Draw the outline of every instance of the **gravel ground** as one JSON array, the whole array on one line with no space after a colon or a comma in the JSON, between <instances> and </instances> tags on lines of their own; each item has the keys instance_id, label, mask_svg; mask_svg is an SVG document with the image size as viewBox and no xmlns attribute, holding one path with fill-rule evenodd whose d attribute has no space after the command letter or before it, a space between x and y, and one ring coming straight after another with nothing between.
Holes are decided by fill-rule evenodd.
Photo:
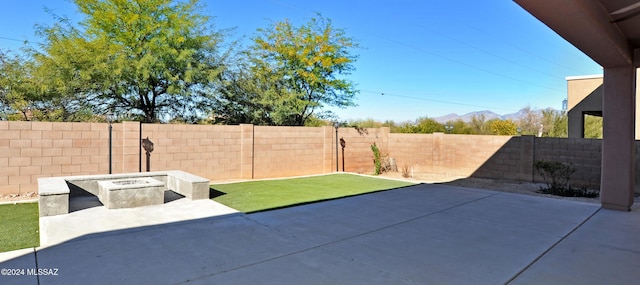
<instances>
[{"instance_id":1,"label":"gravel ground","mask_svg":"<svg viewBox=\"0 0 640 285\"><path fill-rule=\"evenodd\" d=\"M37 201L38 197L37 193L33 192L28 192L30 193L22 194L23 195L15 194L10 194L0 195L0 204L4 204L20 202L26 202Z\"/></svg>"},{"instance_id":2,"label":"gravel ground","mask_svg":"<svg viewBox=\"0 0 640 285\"><path fill-rule=\"evenodd\" d=\"M400 172L391 172L381 175L390 178L399 179L416 182L431 183L436 183L455 186L507 192L553 198L586 202L591 203L600 203L599 197L594 198L572 197L564 197L546 194L536 192L547 185L543 183L535 183L519 181L492 179L465 177L455 177L432 174L414 174L414 177L410 178L403 178ZM638 197L636 197L636 205L638 201Z\"/></svg>"}]
</instances>

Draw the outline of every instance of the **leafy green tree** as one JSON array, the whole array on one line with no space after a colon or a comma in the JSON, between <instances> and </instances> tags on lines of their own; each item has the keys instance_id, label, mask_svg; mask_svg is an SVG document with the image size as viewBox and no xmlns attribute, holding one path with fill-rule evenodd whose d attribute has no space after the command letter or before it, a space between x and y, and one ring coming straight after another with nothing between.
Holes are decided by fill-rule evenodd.
<instances>
[{"instance_id":1,"label":"leafy green tree","mask_svg":"<svg viewBox=\"0 0 640 285\"><path fill-rule=\"evenodd\" d=\"M585 138L597 138L601 139L603 136L603 128L602 130L603 122L603 118L598 116L585 115L584 129L585 131Z\"/></svg>"},{"instance_id":2,"label":"leafy green tree","mask_svg":"<svg viewBox=\"0 0 640 285\"><path fill-rule=\"evenodd\" d=\"M414 123L406 122L402 125L401 132L408 133L424 133L445 132L445 127L433 119L426 116L416 119Z\"/></svg>"},{"instance_id":3,"label":"leafy green tree","mask_svg":"<svg viewBox=\"0 0 640 285\"><path fill-rule=\"evenodd\" d=\"M28 120L27 112L30 107L28 101L28 94L25 90L27 77L25 65L21 64L21 60L18 56L13 56L5 52L0 51L0 119L5 120L16 114L18 119Z\"/></svg>"},{"instance_id":4,"label":"leafy green tree","mask_svg":"<svg viewBox=\"0 0 640 285\"><path fill-rule=\"evenodd\" d=\"M396 125L395 124L395 128L393 128L392 127L391 132L400 133L415 133L415 130L414 125L412 122L408 121L403 121Z\"/></svg>"},{"instance_id":5,"label":"leafy green tree","mask_svg":"<svg viewBox=\"0 0 640 285\"><path fill-rule=\"evenodd\" d=\"M382 127L387 127L389 128L391 133L401 133L402 131L402 123L399 124L392 120L387 120L382 123Z\"/></svg>"},{"instance_id":6,"label":"leafy green tree","mask_svg":"<svg viewBox=\"0 0 640 285\"><path fill-rule=\"evenodd\" d=\"M543 136L550 137L568 137L568 118L565 112L558 111L551 108L549 108L541 111L541 122L543 126Z\"/></svg>"},{"instance_id":7,"label":"leafy green tree","mask_svg":"<svg viewBox=\"0 0 640 285\"><path fill-rule=\"evenodd\" d=\"M250 68L238 62L238 68L225 70L221 75L222 80L217 89L213 107L213 115L214 123L221 124L241 124L245 123L257 125L276 125L271 115L276 106L265 100L262 95L265 88L265 80L260 80L253 73L245 71Z\"/></svg>"},{"instance_id":8,"label":"leafy green tree","mask_svg":"<svg viewBox=\"0 0 640 285\"><path fill-rule=\"evenodd\" d=\"M490 120L490 128L493 135L517 135L517 127L515 123L513 121L509 120L500 120L496 119L494 120Z\"/></svg>"},{"instance_id":9,"label":"leafy green tree","mask_svg":"<svg viewBox=\"0 0 640 285\"><path fill-rule=\"evenodd\" d=\"M351 51L358 45L340 29L334 28L330 20L319 15L302 26L296 28L287 20L274 23L267 29L260 29L250 50L251 71L250 86L258 91L249 98L249 103L267 107L265 115L276 125L304 125L307 120L313 116L323 119L332 116L329 112L321 110L325 106L344 108L355 105L353 100L357 92L352 82L343 77L353 71L356 58Z\"/></svg>"},{"instance_id":10,"label":"leafy green tree","mask_svg":"<svg viewBox=\"0 0 640 285\"><path fill-rule=\"evenodd\" d=\"M216 80L222 67L218 52L218 46L222 37L220 33L211 31L206 17L199 13L198 0L179 1L159 0L122 1L118 0L73 0L84 17L78 28L63 18L52 26L40 27L39 32L45 42L40 48L41 52L33 50L38 70L37 74L42 80L40 91L47 97L78 101L78 111L89 106L99 113L104 113L110 109L121 115L136 115L146 122L157 122L161 120L169 120L179 117L187 121L196 120L204 115L209 102L210 84Z\"/></svg>"},{"instance_id":11,"label":"leafy green tree","mask_svg":"<svg viewBox=\"0 0 640 285\"><path fill-rule=\"evenodd\" d=\"M55 101L43 96L39 91L41 87L40 83L34 72L36 69L34 63L30 58L23 55L16 55L0 52L0 119L16 120L53 121L60 121L67 117L73 117L67 112L72 104L61 104L59 100Z\"/></svg>"},{"instance_id":12,"label":"leafy green tree","mask_svg":"<svg viewBox=\"0 0 640 285\"><path fill-rule=\"evenodd\" d=\"M382 123L383 128L384 127L387 127L391 129L395 128L396 127L396 123L392 120L387 120Z\"/></svg>"},{"instance_id":13,"label":"leafy green tree","mask_svg":"<svg viewBox=\"0 0 640 285\"><path fill-rule=\"evenodd\" d=\"M472 134L474 133L472 127L461 119L456 119L458 120L452 121L446 123L452 125L452 129L451 133L456 134Z\"/></svg>"},{"instance_id":14,"label":"leafy green tree","mask_svg":"<svg viewBox=\"0 0 640 285\"><path fill-rule=\"evenodd\" d=\"M444 132L445 130L444 126L433 119L425 116L426 117L418 118L416 121L415 128L415 132L418 133L425 133Z\"/></svg>"},{"instance_id":15,"label":"leafy green tree","mask_svg":"<svg viewBox=\"0 0 640 285\"><path fill-rule=\"evenodd\" d=\"M331 121L318 118L314 116L312 116L305 122L305 126L310 127L316 127L329 126L333 126L334 123Z\"/></svg>"},{"instance_id":16,"label":"leafy green tree","mask_svg":"<svg viewBox=\"0 0 640 285\"><path fill-rule=\"evenodd\" d=\"M490 133L486 118L483 113L479 116L475 116L475 114L471 119L469 126L471 129L473 134L486 135Z\"/></svg>"},{"instance_id":17,"label":"leafy green tree","mask_svg":"<svg viewBox=\"0 0 640 285\"><path fill-rule=\"evenodd\" d=\"M374 120L375 119L368 118L370 119L358 120L352 120L348 122L348 125L360 128L375 128L385 127L387 126L382 123Z\"/></svg>"}]
</instances>

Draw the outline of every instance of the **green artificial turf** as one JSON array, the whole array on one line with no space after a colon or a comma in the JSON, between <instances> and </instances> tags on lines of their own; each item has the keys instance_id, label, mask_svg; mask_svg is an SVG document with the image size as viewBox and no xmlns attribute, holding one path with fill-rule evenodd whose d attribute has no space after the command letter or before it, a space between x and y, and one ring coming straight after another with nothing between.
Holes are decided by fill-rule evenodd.
<instances>
[{"instance_id":1,"label":"green artificial turf","mask_svg":"<svg viewBox=\"0 0 640 285\"><path fill-rule=\"evenodd\" d=\"M212 185L211 187L216 196L213 200L246 213L259 211L318 201L355 195L413 185L413 183L405 182L348 174L334 174L330 175L288 179L255 181L226 184Z\"/></svg>"},{"instance_id":2,"label":"green artificial turf","mask_svg":"<svg viewBox=\"0 0 640 285\"><path fill-rule=\"evenodd\" d=\"M38 203L18 203L16 204L10 204L0 205L0 252L4 252L14 250L39 246L39 224Z\"/></svg>"}]
</instances>

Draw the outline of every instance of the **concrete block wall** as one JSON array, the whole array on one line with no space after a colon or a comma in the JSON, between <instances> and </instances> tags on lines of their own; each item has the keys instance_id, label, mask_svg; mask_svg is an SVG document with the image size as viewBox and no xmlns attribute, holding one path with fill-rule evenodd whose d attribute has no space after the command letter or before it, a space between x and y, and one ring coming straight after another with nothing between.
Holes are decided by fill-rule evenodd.
<instances>
[{"instance_id":1,"label":"concrete block wall","mask_svg":"<svg viewBox=\"0 0 640 285\"><path fill-rule=\"evenodd\" d=\"M426 134L389 134L389 146L390 156L395 158L399 169L406 165L415 173L429 173L441 175L458 177L463 176L471 176L488 161L494 157L499 149L503 148L511 137L497 136L478 136L446 134L442 133ZM495 171L496 173L502 171L508 166L489 162L490 167L485 167L485 172ZM500 156L508 156L508 154L498 154L501 161ZM519 155L519 149L512 152Z\"/></svg>"},{"instance_id":2,"label":"concrete block wall","mask_svg":"<svg viewBox=\"0 0 640 285\"><path fill-rule=\"evenodd\" d=\"M569 139L555 138L536 138L535 161L541 160L550 161L557 161L569 163L575 167L576 171L571 177L570 184L577 187L599 188L601 168L601 140L597 139L567 138ZM535 181L543 182L536 170L534 178Z\"/></svg>"},{"instance_id":3,"label":"concrete block wall","mask_svg":"<svg viewBox=\"0 0 640 285\"><path fill-rule=\"evenodd\" d=\"M147 138L154 143L154 149L150 156L150 171L158 171L179 169L213 180L267 178L334 172L336 163L336 135L334 127L270 127L247 125L232 126L200 125L141 124L137 122L112 123L112 173L125 173L146 171L146 155L140 144L140 138ZM109 125L105 123L4 122L0 122L0 194L21 194L37 191L37 178L61 176L107 174L109 169ZM347 142L345 153L345 171L371 173L373 169L372 154L369 144L376 142L383 153L388 153L389 128L371 129L365 134L351 128L340 128L337 134ZM338 151L339 166L342 171L342 153Z\"/></svg>"},{"instance_id":4,"label":"concrete block wall","mask_svg":"<svg viewBox=\"0 0 640 285\"><path fill-rule=\"evenodd\" d=\"M240 125L241 132L240 145L241 143L240 152L240 178L245 179L250 179L254 178L254 173L255 149L254 145L255 141L254 137L255 133L254 130L254 126L249 124Z\"/></svg>"},{"instance_id":5,"label":"concrete block wall","mask_svg":"<svg viewBox=\"0 0 640 285\"><path fill-rule=\"evenodd\" d=\"M495 137L489 136L485 139L493 142L493 144L484 144L486 153L485 154L486 159L477 160L480 164L475 171L469 175L482 178L491 178L506 179L528 181L533 181L533 167L535 159L535 155L534 136L528 136L517 137L497 136Z\"/></svg>"},{"instance_id":6,"label":"concrete block wall","mask_svg":"<svg viewBox=\"0 0 640 285\"><path fill-rule=\"evenodd\" d=\"M601 140L595 139L569 138L538 138L531 136L490 136L436 134L390 134L389 142L390 156L395 157L399 166L408 165L417 173L432 173L440 175L455 177L472 177L540 182L545 182L535 169L535 162L539 160L566 162L572 164L576 169L570 180L572 186L599 189L601 165ZM640 144L636 144L639 152ZM636 157L636 163L640 162Z\"/></svg>"},{"instance_id":7,"label":"concrete block wall","mask_svg":"<svg viewBox=\"0 0 640 285\"><path fill-rule=\"evenodd\" d=\"M440 148L440 152L444 159L434 170L443 173L453 176L470 176L476 172L484 163L488 161L498 153L498 150L504 149L510 138L505 136L480 136L458 135L452 135L436 134L442 141ZM499 167L505 167L503 164Z\"/></svg>"},{"instance_id":8,"label":"concrete block wall","mask_svg":"<svg viewBox=\"0 0 640 285\"><path fill-rule=\"evenodd\" d=\"M97 123L63 123L8 121L0 121L0 194L13 194L37 192L37 178L44 177L79 175L108 172L108 125Z\"/></svg>"},{"instance_id":9,"label":"concrete block wall","mask_svg":"<svg viewBox=\"0 0 640 285\"><path fill-rule=\"evenodd\" d=\"M390 134L389 128L373 128L364 130L360 130L353 128L339 128L338 133L338 138L344 138L346 145L344 152L345 171L350 172L363 173L370 174L374 172L373 152L370 146L375 142L382 155L389 155L389 140ZM338 168L342 172L342 150L340 146L338 149ZM332 170L335 171L335 133L334 140L331 144L333 148L333 161Z\"/></svg>"},{"instance_id":10,"label":"concrete block wall","mask_svg":"<svg viewBox=\"0 0 640 285\"><path fill-rule=\"evenodd\" d=\"M433 173L433 156L434 142L433 135L425 135L409 134L393 133L389 135L389 141L388 146L391 152L391 156L396 159L396 163L399 171L402 171L402 167L407 167L416 173Z\"/></svg>"},{"instance_id":11,"label":"concrete block wall","mask_svg":"<svg viewBox=\"0 0 640 285\"><path fill-rule=\"evenodd\" d=\"M139 169L139 161L140 149L139 145L140 137L140 122L124 122L120 124L113 124L113 144L114 158L113 173L120 173L137 172Z\"/></svg>"},{"instance_id":12,"label":"concrete block wall","mask_svg":"<svg viewBox=\"0 0 640 285\"><path fill-rule=\"evenodd\" d=\"M142 138L149 138L154 144L154 149L150 157L150 171L181 170L213 180L249 178L243 168L246 159L242 155L249 155L244 144L250 143L251 138L243 138L243 133L247 126L195 125L142 124ZM135 165L127 163L128 167L125 172L137 172L139 168L139 134L136 128L135 140L129 141L127 145L128 151L125 155L127 161L132 160ZM142 149L142 171L146 171L146 154Z\"/></svg>"},{"instance_id":13,"label":"concrete block wall","mask_svg":"<svg viewBox=\"0 0 640 285\"><path fill-rule=\"evenodd\" d=\"M140 130L142 126L142 138L149 138L155 145L151 155L150 171L179 169L213 180L265 178L312 174L330 173L336 171L336 133L334 127L290 127L194 125L141 124L137 122L113 123L113 173L138 172L142 151L142 171L146 170L146 157L140 147ZM599 188L600 178L601 140L574 138L570 139L548 138L441 134L390 134L388 128L358 130L353 128L338 128L338 138L344 138L346 145L344 154L345 172L373 173L373 155L370 145L375 142L383 155L395 158L399 169L406 165L416 173L431 173L455 177L468 176L541 182L533 166L536 160L562 161L571 163L578 169L572 177L572 185ZM96 123L6 122L0 120L0 194L21 194L37 191L37 178L44 177L102 174L108 173L108 123ZM342 150L338 147L337 159L339 171L342 171Z\"/></svg>"},{"instance_id":14,"label":"concrete block wall","mask_svg":"<svg viewBox=\"0 0 640 285\"><path fill-rule=\"evenodd\" d=\"M253 168L254 174L253 178L267 178L336 172L336 157L338 160L338 170L343 171L342 160L342 148L338 147L338 155L336 156L336 132L334 127L276 127L254 126L254 161ZM353 128L339 128L337 136L344 139L346 143L344 154L345 171L363 173L373 173L373 165L371 145L375 141L382 153L388 152L389 128L371 129L364 133L359 132Z\"/></svg>"},{"instance_id":15,"label":"concrete block wall","mask_svg":"<svg viewBox=\"0 0 640 285\"><path fill-rule=\"evenodd\" d=\"M253 178L269 178L296 175L303 175L323 173L327 162L325 154L325 150L324 133L322 128L288 127L277 127L253 126L254 134L254 155Z\"/></svg>"}]
</instances>

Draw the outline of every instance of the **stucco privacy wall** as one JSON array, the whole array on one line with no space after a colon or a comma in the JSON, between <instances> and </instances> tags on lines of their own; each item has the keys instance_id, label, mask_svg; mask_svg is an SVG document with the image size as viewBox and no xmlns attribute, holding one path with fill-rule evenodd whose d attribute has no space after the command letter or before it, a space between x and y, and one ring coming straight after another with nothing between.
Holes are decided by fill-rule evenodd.
<instances>
[{"instance_id":1,"label":"stucco privacy wall","mask_svg":"<svg viewBox=\"0 0 640 285\"><path fill-rule=\"evenodd\" d=\"M213 180L266 178L335 172L336 168L335 128L331 127L273 127L246 125L233 126L195 125L140 124L136 122L113 123L113 173L138 172L141 150L139 146L140 125L143 139L147 137L155 144L151 157L151 171L179 169ZM597 188L600 182L601 140L572 138L572 139L522 137L437 134L390 134L388 128L357 130L353 128L340 128L338 135L346 140L345 159L345 170L350 172L373 173L371 144L375 141L382 153L395 158L399 169L406 165L412 168L415 173L434 173L456 177L469 176L530 181L540 181L532 166L538 159L572 162L578 170L572 177L573 184ZM96 123L6 122L0 120L0 194L17 194L37 191L37 178L43 177L102 174L108 173L108 123ZM342 153L338 147L338 168L342 171ZM142 151L142 170L146 168L145 156Z\"/></svg>"}]
</instances>

